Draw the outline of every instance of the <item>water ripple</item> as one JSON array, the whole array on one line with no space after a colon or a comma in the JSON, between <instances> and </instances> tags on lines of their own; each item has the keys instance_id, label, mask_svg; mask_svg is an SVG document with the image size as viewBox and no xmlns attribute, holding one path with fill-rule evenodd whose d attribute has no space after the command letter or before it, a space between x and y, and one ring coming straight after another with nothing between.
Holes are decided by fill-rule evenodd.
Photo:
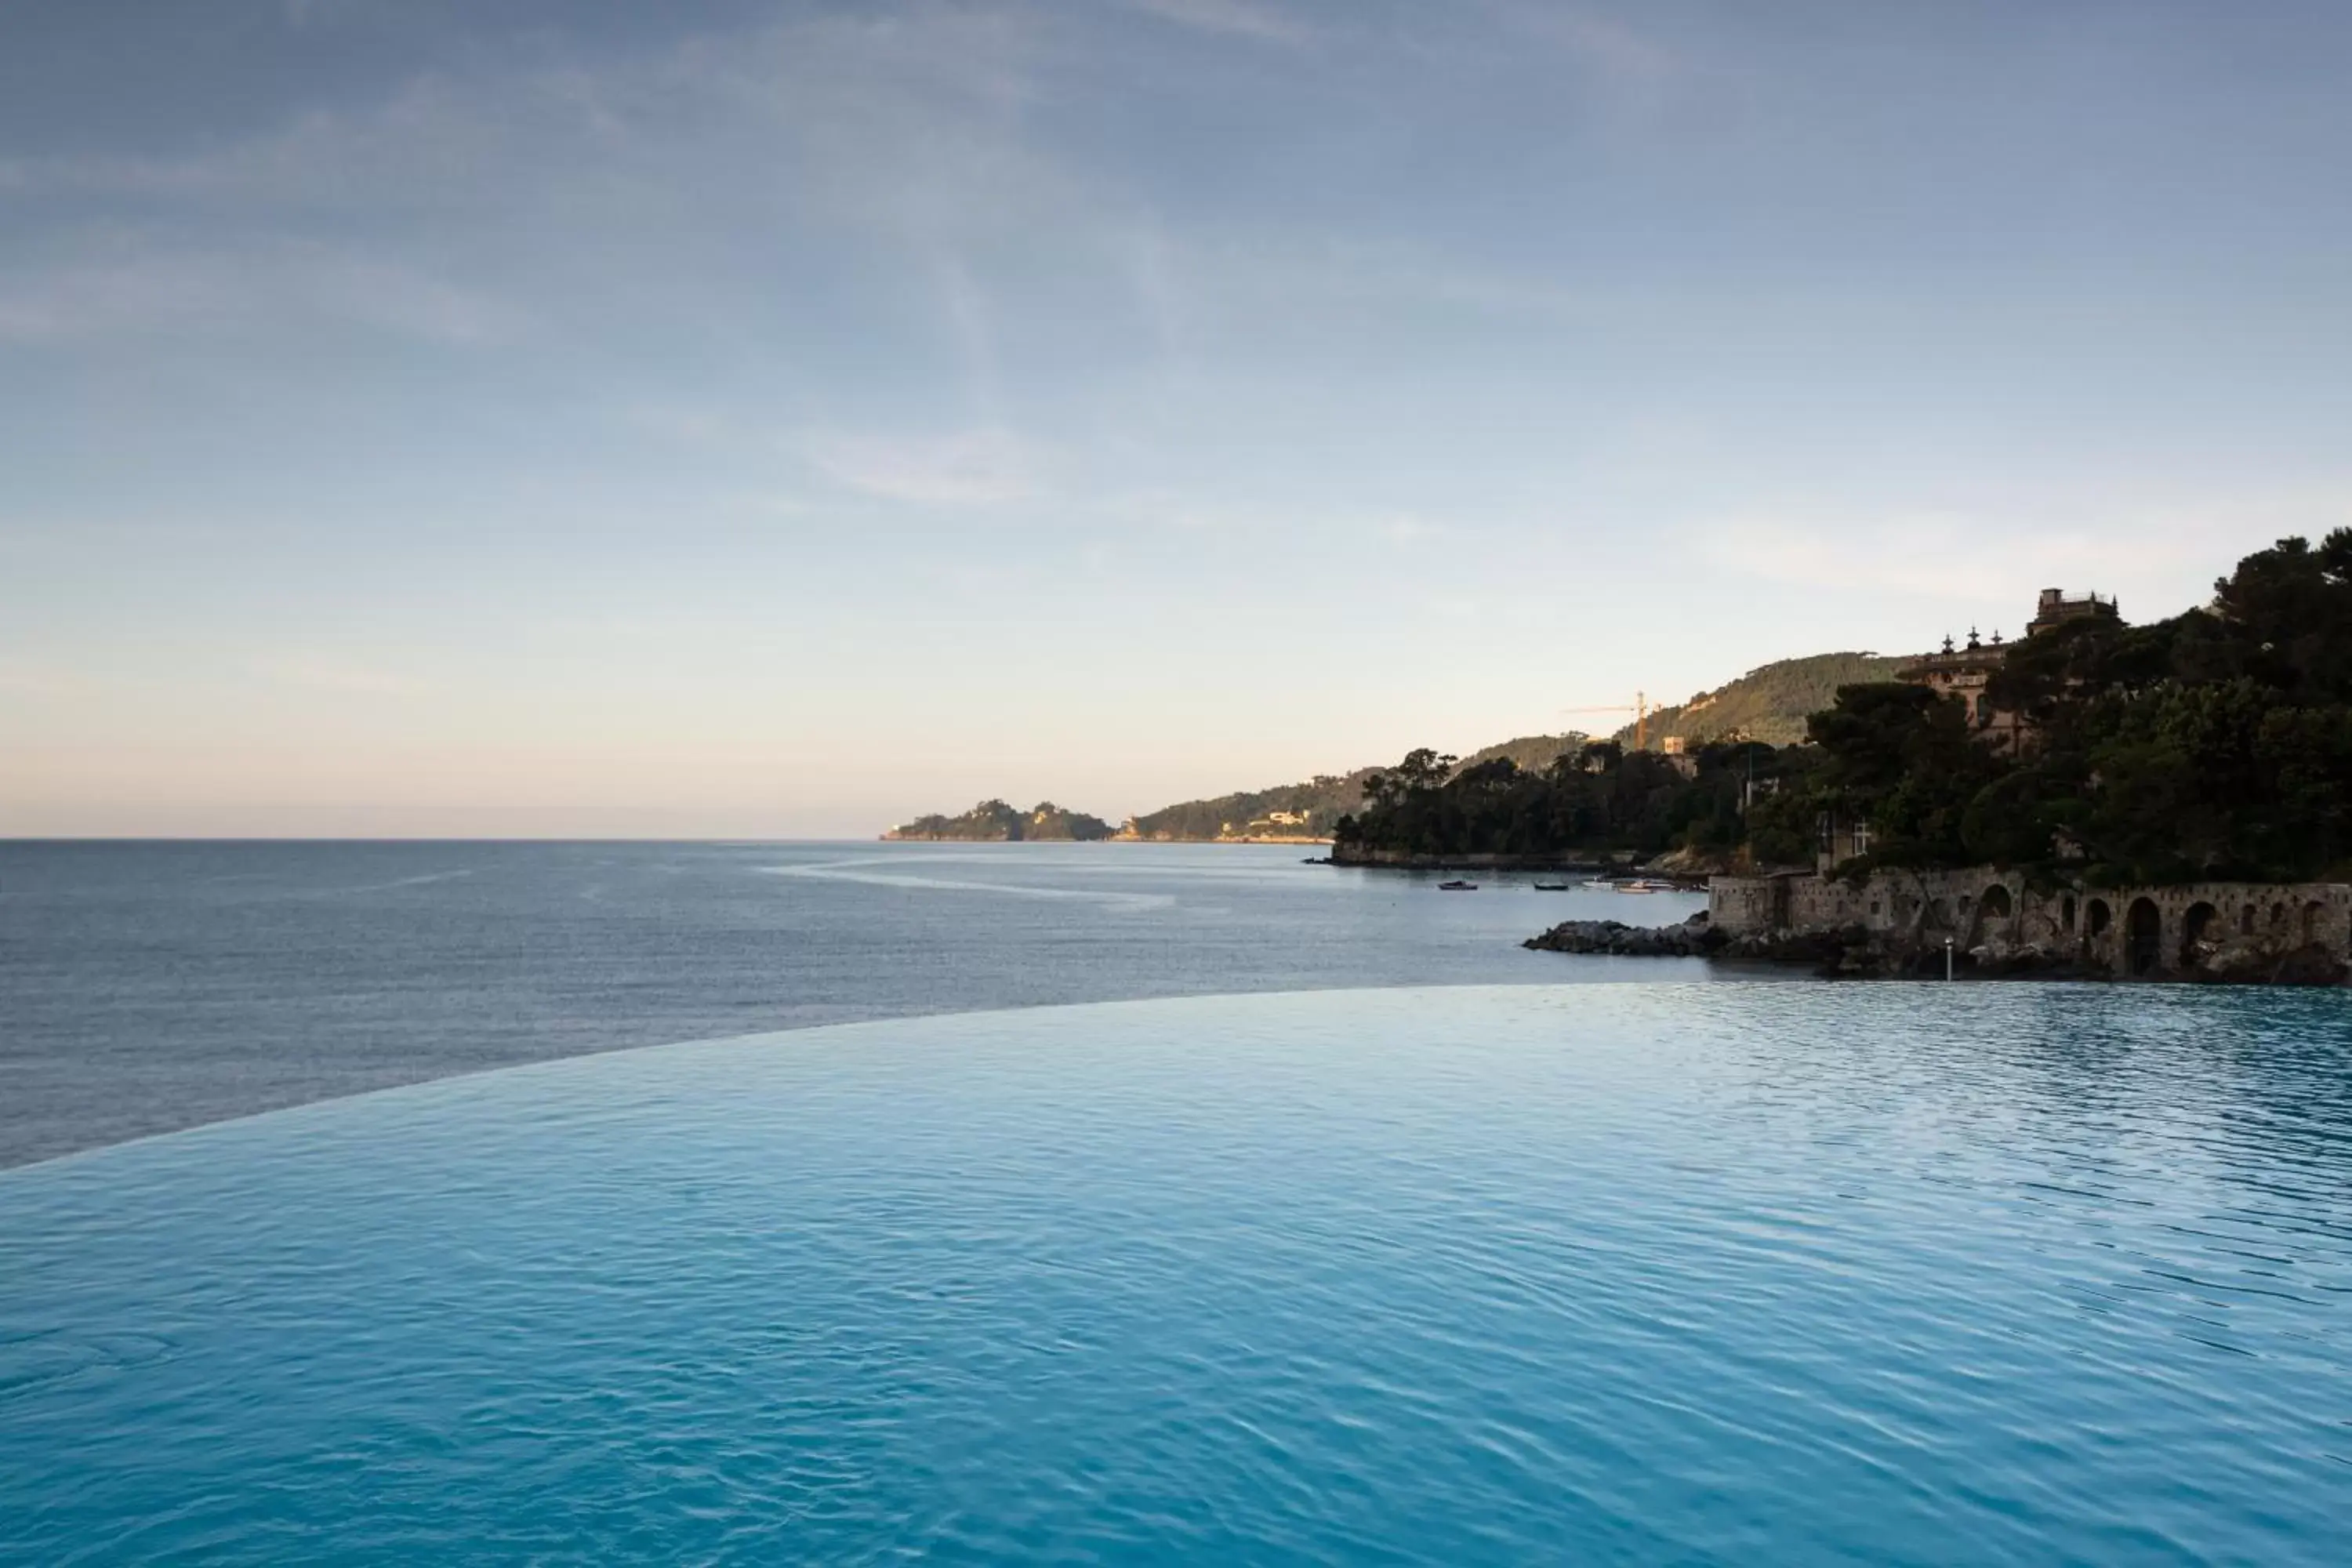
<instances>
[{"instance_id":1,"label":"water ripple","mask_svg":"<svg viewBox=\"0 0 2352 1568\"><path fill-rule=\"evenodd\" d=\"M1122 1005L871 1024L572 1060L298 1110L0 1174L0 1561L1018 1561L1822 1563L2338 1561L2352 1505L2352 1037L2341 997L2011 987L1715 985L1339 993Z\"/></svg>"}]
</instances>

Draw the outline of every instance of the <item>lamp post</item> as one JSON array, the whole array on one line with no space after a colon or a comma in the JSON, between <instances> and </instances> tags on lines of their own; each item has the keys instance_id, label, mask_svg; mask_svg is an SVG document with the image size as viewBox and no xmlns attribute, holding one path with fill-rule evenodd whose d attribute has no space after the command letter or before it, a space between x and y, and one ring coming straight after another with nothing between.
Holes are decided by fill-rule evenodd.
<instances>
[{"instance_id":1,"label":"lamp post","mask_svg":"<svg viewBox=\"0 0 2352 1568\"><path fill-rule=\"evenodd\" d=\"M1954 939L1948 935L1944 940L1946 958L1946 978L1948 982L1954 980Z\"/></svg>"}]
</instances>

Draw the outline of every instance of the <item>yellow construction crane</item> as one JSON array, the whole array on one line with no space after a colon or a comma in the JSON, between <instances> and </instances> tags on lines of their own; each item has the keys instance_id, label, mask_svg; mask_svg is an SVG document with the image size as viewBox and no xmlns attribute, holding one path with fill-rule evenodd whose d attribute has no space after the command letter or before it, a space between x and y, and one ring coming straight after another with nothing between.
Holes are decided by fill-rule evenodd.
<instances>
[{"instance_id":1,"label":"yellow construction crane","mask_svg":"<svg viewBox=\"0 0 2352 1568\"><path fill-rule=\"evenodd\" d=\"M1637 691L1635 704L1631 706L1603 706L1564 709L1559 711L1564 715L1596 713L1616 713L1633 712L1636 716L1636 751L1646 751L1646 724L1648 710L1645 692Z\"/></svg>"}]
</instances>

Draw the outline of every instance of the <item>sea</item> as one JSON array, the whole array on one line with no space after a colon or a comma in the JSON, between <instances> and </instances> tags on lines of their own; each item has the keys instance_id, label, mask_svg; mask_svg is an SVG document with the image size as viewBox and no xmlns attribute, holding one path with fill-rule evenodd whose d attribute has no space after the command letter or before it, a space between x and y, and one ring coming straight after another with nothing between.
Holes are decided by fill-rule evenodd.
<instances>
[{"instance_id":1,"label":"sea","mask_svg":"<svg viewBox=\"0 0 2352 1568\"><path fill-rule=\"evenodd\" d=\"M0 1563L942 1563L2335 1564L2352 1559L2352 1014L2345 993L2137 985L1770 982L1702 964L1526 952L1519 939L1570 914L1676 918L1690 900L1338 870L1277 847L450 845L7 846L0 855L0 1107L17 1163L0 1173Z\"/></svg>"},{"instance_id":2,"label":"sea","mask_svg":"<svg viewBox=\"0 0 2352 1568\"><path fill-rule=\"evenodd\" d=\"M1106 844L0 841L0 1167L320 1099L557 1057L878 1017L1185 994L1408 984L1705 976L1703 964L1654 960L1575 961L1517 945L1563 918L1677 921L1705 905L1693 894L1538 893L1529 876L1484 877L1477 894L1438 892L1439 877L1329 868L1312 846Z\"/></svg>"}]
</instances>

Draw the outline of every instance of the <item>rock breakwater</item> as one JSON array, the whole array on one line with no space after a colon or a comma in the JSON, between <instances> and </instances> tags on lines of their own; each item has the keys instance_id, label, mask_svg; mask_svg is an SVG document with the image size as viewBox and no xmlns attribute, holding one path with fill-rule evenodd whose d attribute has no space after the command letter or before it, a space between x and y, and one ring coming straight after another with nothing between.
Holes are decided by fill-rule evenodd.
<instances>
[{"instance_id":1,"label":"rock breakwater","mask_svg":"<svg viewBox=\"0 0 2352 1568\"><path fill-rule=\"evenodd\" d=\"M1633 926L1612 920L1565 921L1522 943L1528 949L1578 953L1599 953L1622 956L1711 957L1728 940L1711 925L1708 915L1702 910L1678 925L1661 927Z\"/></svg>"}]
</instances>

